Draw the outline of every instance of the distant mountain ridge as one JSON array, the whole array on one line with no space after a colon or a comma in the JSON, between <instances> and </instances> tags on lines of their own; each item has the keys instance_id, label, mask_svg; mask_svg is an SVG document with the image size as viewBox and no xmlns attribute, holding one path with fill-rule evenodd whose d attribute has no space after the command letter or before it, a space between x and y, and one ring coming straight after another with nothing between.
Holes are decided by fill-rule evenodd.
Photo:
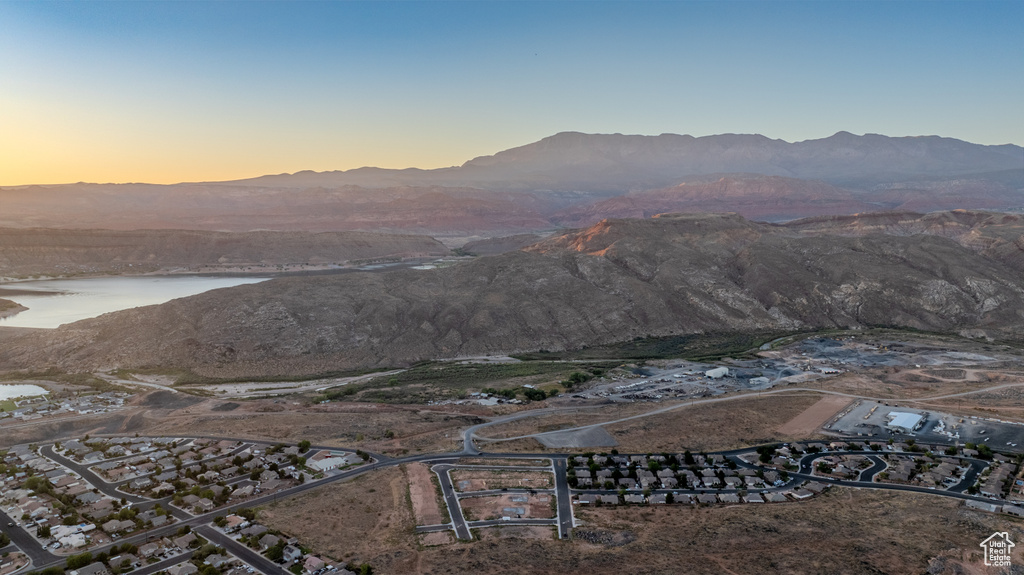
<instances>
[{"instance_id":1,"label":"distant mountain ridge","mask_svg":"<svg viewBox=\"0 0 1024 575\"><path fill-rule=\"evenodd\" d=\"M708 174L750 173L835 182L862 181L885 181L928 176L955 176L1024 168L1024 147L1009 144L989 146L936 136L892 137L876 134L856 135L842 131L829 137L792 143L755 134L727 134L698 137L665 133L657 136L563 132L526 145L469 160L461 166L431 170L387 170L372 168L327 172L304 172L226 182L232 184L294 186L353 184L372 187L377 180L383 185L420 185L471 186L512 191L544 189L617 192L624 186L636 188L665 186L677 179Z\"/></svg>"},{"instance_id":2,"label":"distant mountain ridge","mask_svg":"<svg viewBox=\"0 0 1024 575\"><path fill-rule=\"evenodd\" d=\"M768 222L820 215L885 210L931 211L957 209L1024 210L1024 148L1014 145L985 146L937 136L892 137L841 132L827 138L792 143L756 135L729 134L699 137L670 134L651 136L563 132L526 145L469 160L461 166L431 170L363 168L346 171L283 174L233 181L167 185L133 184L81 184L0 188L0 227L315 231L373 231L467 237L488 237L550 231L566 226L587 225L608 217L638 217L667 212L725 211Z\"/></svg>"}]
</instances>

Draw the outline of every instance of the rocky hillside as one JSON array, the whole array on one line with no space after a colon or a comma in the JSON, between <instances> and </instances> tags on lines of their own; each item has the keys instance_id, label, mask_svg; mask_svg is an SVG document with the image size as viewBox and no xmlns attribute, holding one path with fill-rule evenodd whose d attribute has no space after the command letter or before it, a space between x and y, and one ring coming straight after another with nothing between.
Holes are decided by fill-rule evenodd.
<instances>
[{"instance_id":1,"label":"rocky hillside","mask_svg":"<svg viewBox=\"0 0 1024 575\"><path fill-rule=\"evenodd\" d=\"M782 221L814 215L853 213L874 210L878 208L861 195L820 182L773 176L731 176L705 180L688 181L668 188L632 192L590 204L571 206L554 215L552 220L567 227L587 226L608 218L646 218L663 213L735 212L747 218L765 221Z\"/></svg>"},{"instance_id":2,"label":"rocky hillside","mask_svg":"<svg viewBox=\"0 0 1024 575\"><path fill-rule=\"evenodd\" d=\"M448 249L432 238L425 236L356 232L309 233L303 232L261 232L231 233L179 230L144 230L122 231L100 230L0 229L0 276L59 275L101 273L136 273L163 270L213 270L221 268L243 271L250 266L265 269L270 266L341 264L355 260L448 255Z\"/></svg>"},{"instance_id":3,"label":"rocky hillside","mask_svg":"<svg viewBox=\"0 0 1024 575\"><path fill-rule=\"evenodd\" d=\"M920 234L934 235L949 239L967 248L1003 265L1008 269L1024 276L1024 215L961 210L923 214L911 212L896 212L861 214L849 216L829 216L805 219L788 223L785 227L809 236L815 236L825 233L838 235L861 236L880 234L899 236L910 236Z\"/></svg>"},{"instance_id":4,"label":"rocky hillside","mask_svg":"<svg viewBox=\"0 0 1024 575\"><path fill-rule=\"evenodd\" d=\"M646 220L607 220L584 230L561 234L521 251L481 258L445 269L278 279L179 299L160 305L114 313L49 331L7 336L0 350L0 367L56 366L72 370L133 366L184 366L205 374L225 376L312 373L343 368L400 365L429 358L542 349L553 350L625 341L639 336L818 327L899 326L941 331L982 330L990 334L1020 336L1024 322L1024 281L1020 273L955 241L936 235L841 235L751 222L736 215L672 215Z\"/></svg>"}]
</instances>

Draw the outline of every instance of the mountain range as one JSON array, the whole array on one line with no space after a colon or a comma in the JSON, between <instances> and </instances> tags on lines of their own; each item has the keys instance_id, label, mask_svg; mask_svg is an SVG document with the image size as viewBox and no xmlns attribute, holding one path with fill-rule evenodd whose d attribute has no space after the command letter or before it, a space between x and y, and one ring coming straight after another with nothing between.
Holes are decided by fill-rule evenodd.
<instances>
[{"instance_id":1,"label":"mountain range","mask_svg":"<svg viewBox=\"0 0 1024 575\"><path fill-rule=\"evenodd\" d=\"M162 185L140 184L75 184L0 188L0 227L319 231L363 230L459 237L494 237L589 225L607 217L642 216L668 212L730 211L759 221L782 221L811 216L893 210L933 211L959 208L1013 210L1024 209L1024 148L1014 145L987 146L934 136L896 138L872 134L857 136L843 131L827 138L791 143L758 135L722 135L699 137L669 134L651 136L583 134L561 133L524 146L469 160L461 166L434 170L361 168L347 171L281 174L234 181Z\"/></svg>"}]
</instances>

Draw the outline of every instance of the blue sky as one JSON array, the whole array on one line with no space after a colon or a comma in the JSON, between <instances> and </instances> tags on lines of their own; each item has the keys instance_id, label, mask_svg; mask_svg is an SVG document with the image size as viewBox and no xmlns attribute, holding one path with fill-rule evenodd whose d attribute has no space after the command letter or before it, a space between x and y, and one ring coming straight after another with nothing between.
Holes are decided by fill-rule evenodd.
<instances>
[{"instance_id":1,"label":"blue sky","mask_svg":"<svg viewBox=\"0 0 1024 575\"><path fill-rule=\"evenodd\" d=\"M840 130L898 136L936 134L985 144L1024 143L1024 33L1024 2L185 2L0 2L0 171L0 185L78 181L178 181L227 179L301 170L349 169L365 165L428 168L452 165L566 130L608 133L758 133L791 141L824 137Z\"/></svg>"}]
</instances>

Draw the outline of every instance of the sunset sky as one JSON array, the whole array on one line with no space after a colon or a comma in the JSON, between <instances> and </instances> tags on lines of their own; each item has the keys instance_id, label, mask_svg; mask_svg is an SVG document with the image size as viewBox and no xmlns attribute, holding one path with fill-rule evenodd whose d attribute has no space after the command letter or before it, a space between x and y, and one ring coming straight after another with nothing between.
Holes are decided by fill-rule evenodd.
<instances>
[{"instance_id":1,"label":"sunset sky","mask_svg":"<svg viewBox=\"0 0 1024 575\"><path fill-rule=\"evenodd\" d=\"M1024 1L1001 2L450 2L0 2L0 185L76 182L170 182L223 180L294 171L347 169L369 165L392 168L449 166L565 131L648 134L758 133L791 141L825 137L839 130L897 136L935 134L986 144L1024 143Z\"/></svg>"}]
</instances>

